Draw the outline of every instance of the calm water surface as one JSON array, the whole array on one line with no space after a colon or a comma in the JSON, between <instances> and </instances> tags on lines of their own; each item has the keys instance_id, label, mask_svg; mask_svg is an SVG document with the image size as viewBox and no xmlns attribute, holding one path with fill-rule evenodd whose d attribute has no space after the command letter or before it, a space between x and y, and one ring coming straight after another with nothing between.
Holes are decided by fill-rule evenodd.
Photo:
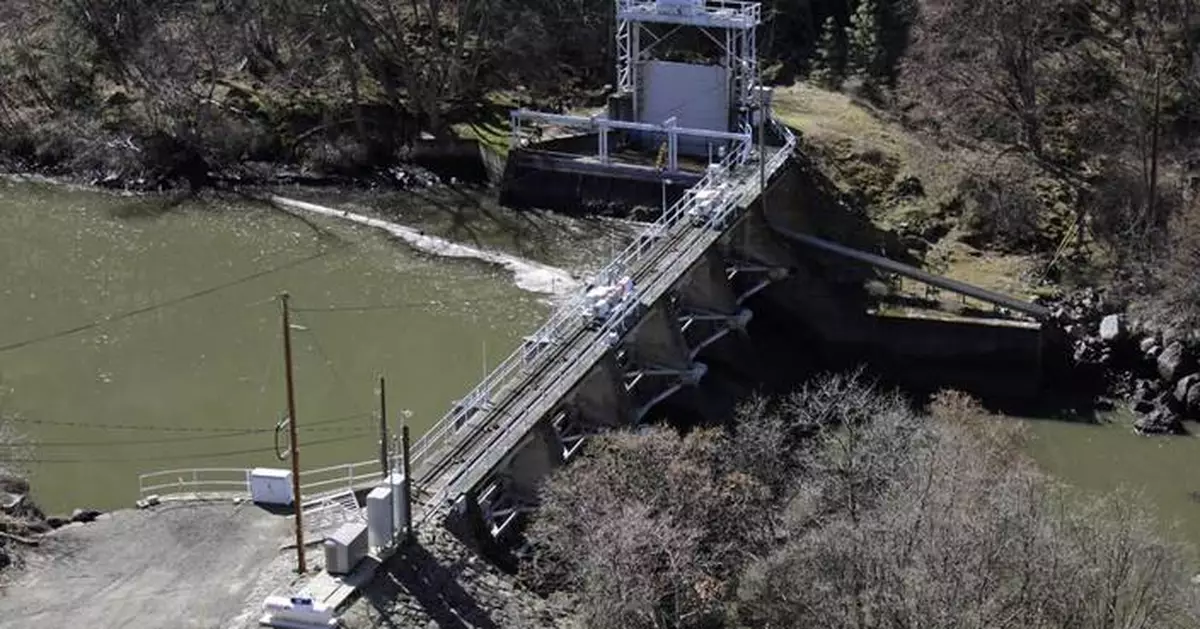
<instances>
[{"instance_id":1,"label":"calm water surface","mask_svg":"<svg viewBox=\"0 0 1200 629\"><path fill-rule=\"evenodd\" d=\"M1200 436L1144 437L1135 435L1131 428L1132 418L1115 413L1108 423L1097 425L1050 420L1024 420L1032 433L1027 450L1046 471L1087 493L1104 494L1125 487L1139 491L1144 499L1146 508L1154 514L1168 536L1190 546L1192 564L1200 572ZM1200 425L1191 422L1186 427L1194 433L1200 433Z\"/></svg>"},{"instance_id":2,"label":"calm water surface","mask_svg":"<svg viewBox=\"0 0 1200 629\"><path fill-rule=\"evenodd\" d=\"M272 428L285 408L278 292L289 290L296 310L294 333L298 415L305 468L371 458L376 451L376 376L387 376L389 406L397 415L406 408L418 435L479 379L485 364L505 356L549 311L544 297L518 291L505 271L472 261L439 259L418 254L372 230L307 218L303 221L251 202L191 201L173 205L161 199L128 198L46 185L0 182L0 347L29 343L0 352L0 378L5 394L1 403L33 448L0 453L0 459L17 460L31 475L39 502L52 512L86 505L108 510L133 504L137 473L170 468L275 466ZM105 317L145 309L137 314L105 321ZM366 310L327 310L362 306Z\"/></svg>"}]
</instances>

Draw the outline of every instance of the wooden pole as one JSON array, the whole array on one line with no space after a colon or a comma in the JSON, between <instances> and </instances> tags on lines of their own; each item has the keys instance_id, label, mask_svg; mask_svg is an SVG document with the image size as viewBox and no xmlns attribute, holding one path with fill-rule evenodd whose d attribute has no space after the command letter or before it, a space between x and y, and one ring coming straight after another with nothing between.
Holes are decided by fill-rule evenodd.
<instances>
[{"instance_id":1,"label":"wooden pole","mask_svg":"<svg viewBox=\"0 0 1200 629\"><path fill-rule=\"evenodd\" d=\"M405 542L412 542L414 534L412 526L412 508L410 454L410 445L409 428L406 421L401 428L401 442L403 469L403 491L405 502L405 521L404 526Z\"/></svg>"},{"instance_id":2,"label":"wooden pole","mask_svg":"<svg viewBox=\"0 0 1200 629\"><path fill-rule=\"evenodd\" d=\"M386 479L389 474L389 455L387 437L386 414L386 400L385 379L381 376L379 379L379 415L380 461L382 478Z\"/></svg>"},{"instance_id":3,"label":"wooden pole","mask_svg":"<svg viewBox=\"0 0 1200 629\"><path fill-rule=\"evenodd\" d=\"M302 500L300 488L299 459L292 361L290 328L289 295L285 292L280 295L282 307L282 317L287 405L288 411L289 439L293 492L295 534L297 555L297 571L302 574L306 572L305 549L303 540L302 507Z\"/></svg>"}]
</instances>

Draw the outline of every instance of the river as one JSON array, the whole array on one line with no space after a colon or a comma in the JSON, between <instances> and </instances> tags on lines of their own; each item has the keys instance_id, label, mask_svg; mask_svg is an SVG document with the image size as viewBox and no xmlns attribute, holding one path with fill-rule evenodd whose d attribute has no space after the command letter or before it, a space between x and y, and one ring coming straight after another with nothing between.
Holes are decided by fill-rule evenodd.
<instances>
[{"instance_id":1,"label":"river","mask_svg":"<svg viewBox=\"0 0 1200 629\"><path fill-rule=\"evenodd\" d=\"M0 182L0 385L6 392L0 402L33 447L6 453L27 463L39 501L52 513L83 505L109 510L133 504L139 473L170 468L276 465L272 428L284 410L278 292L288 290L297 310L294 330L298 417L305 468L370 458L376 447L376 377L386 375L389 407L419 434L542 320L551 306L549 296L520 288L511 268L468 258L433 256L384 232L333 218L285 213L261 203L238 200L188 200L177 204L157 197L126 197L53 185ZM1085 491L1106 492L1124 484L1144 492L1148 504L1174 537L1200 548L1200 504L1190 493L1199 490L1200 437L1152 439L1133 436L1125 420L1098 426L1049 420L1026 420L1030 427L1029 452L1046 470ZM291 190L286 194L396 221L428 235L582 271L603 262L630 230L604 222L510 212L468 195L424 193L352 193Z\"/></svg>"},{"instance_id":2,"label":"river","mask_svg":"<svg viewBox=\"0 0 1200 629\"><path fill-rule=\"evenodd\" d=\"M1103 423L1095 424L1047 419L1023 420L1029 428L1028 452L1045 471L1088 494L1097 495L1110 493L1122 487L1135 490L1170 539L1187 544L1191 547L1190 563L1200 572L1200 435L1200 425L1192 422L1186 425L1193 435L1146 437L1138 436L1132 432L1132 418L1121 411L1102 417Z\"/></svg>"},{"instance_id":3,"label":"river","mask_svg":"<svg viewBox=\"0 0 1200 629\"><path fill-rule=\"evenodd\" d=\"M133 505L139 473L171 468L277 466L273 428L285 410L279 292L289 291L294 308L295 375L303 468L367 459L376 451L376 381L385 375L392 418L405 415L418 436L544 318L552 297L518 288L510 269L468 258L445 258L420 252L381 231L321 217L290 215L257 202L207 199L177 202L155 197L129 197L46 184L7 181L0 184L0 405L30 446L0 453L30 474L38 501L51 513L81 506L109 509ZM602 260L611 230L588 224L566 226L556 219L520 218L523 231L503 229L514 216L465 202L461 208L443 203L447 210L410 217L434 233L468 230L475 244L549 257L560 247ZM395 195L363 195L361 202L387 208L408 208L428 201L401 202Z\"/></svg>"}]
</instances>

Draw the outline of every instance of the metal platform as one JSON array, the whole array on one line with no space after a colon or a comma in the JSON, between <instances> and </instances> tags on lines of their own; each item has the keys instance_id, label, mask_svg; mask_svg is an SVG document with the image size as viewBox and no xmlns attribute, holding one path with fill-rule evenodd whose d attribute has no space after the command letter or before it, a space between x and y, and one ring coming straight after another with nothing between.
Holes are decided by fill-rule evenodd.
<instances>
[{"instance_id":1,"label":"metal platform","mask_svg":"<svg viewBox=\"0 0 1200 629\"><path fill-rule=\"evenodd\" d=\"M733 0L659 0L617 0L617 19L622 20L676 24L690 26L735 29L750 29L756 27L761 21L761 7L759 2L748 2Z\"/></svg>"}]
</instances>

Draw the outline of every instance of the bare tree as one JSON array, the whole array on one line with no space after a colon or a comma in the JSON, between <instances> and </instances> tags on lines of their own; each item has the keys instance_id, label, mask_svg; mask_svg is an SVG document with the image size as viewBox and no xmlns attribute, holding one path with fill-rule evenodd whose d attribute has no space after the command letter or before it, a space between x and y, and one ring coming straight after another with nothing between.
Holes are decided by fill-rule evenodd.
<instances>
[{"instance_id":1,"label":"bare tree","mask_svg":"<svg viewBox=\"0 0 1200 629\"><path fill-rule=\"evenodd\" d=\"M1189 592L1178 549L1157 539L1137 500L1124 494L1111 500L1084 501L1039 475L1019 454L1022 432L991 417L961 395L942 396L934 406L933 438L911 452L911 458L870 506L855 517L845 509L827 514L821 522L802 528L785 546L749 567L742 579L740 606L748 623L764 626L881 627L1095 627L1183 627L1197 623L1194 590ZM843 457L837 449L825 455L835 460ZM825 482L845 483L835 474Z\"/></svg>"}]
</instances>

